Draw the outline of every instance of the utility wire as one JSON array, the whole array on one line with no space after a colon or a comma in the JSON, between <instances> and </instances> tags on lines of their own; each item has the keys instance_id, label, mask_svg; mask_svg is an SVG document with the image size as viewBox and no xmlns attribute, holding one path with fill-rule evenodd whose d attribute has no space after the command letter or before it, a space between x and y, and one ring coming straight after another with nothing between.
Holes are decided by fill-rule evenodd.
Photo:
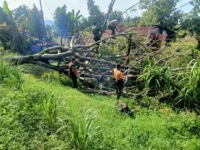
<instances>
[{"instance_id":1,"label":"utility wire","mask_svg":"<svg viewBox=\"0 0 200 150\"><path fill-rule=\"evenodd\" d=\"M192 0L184 4L177 8L176 7L174 11L179 9L185 6L194 1L195 0Z\"/></svg>"},{"instance_id":2,"label":"utility wire","mask_svg":"<svg viewBox=\"0 0 200 150\"><path fill-rule=\"evenodd\" d=\"M46 0L44 0L45 3L48 9L52 16L53 16L53 14L51 10L46 2Z\"/></svg>"},{"instance_id":3,"label":"utility wire","mask_svg":"<svg viewBox=\"0 0 200 150\"><path fill-rule=\"evenodd\" d=\"M137 3L128 8L123 12L122 12L118 18L120 18L122 16L129 10L140 4L140 3L141 2Z\"/></svg>"},{"instance_id":4,"label":"utility wire","mask_svg":"<svg viewBox=\"0 0 200 150\"><path fill-rule=\"evenodd\" d=\"M120 14L119 18L122 16L129 10L140 4L142 2L138 2L140 3L137 3L126 9L124 9L125 11ZM173 11L177 10L185 6L194 1L195 0L192 0L184 4L179 7L174 9Z\"/></svg>"}]
</instances>

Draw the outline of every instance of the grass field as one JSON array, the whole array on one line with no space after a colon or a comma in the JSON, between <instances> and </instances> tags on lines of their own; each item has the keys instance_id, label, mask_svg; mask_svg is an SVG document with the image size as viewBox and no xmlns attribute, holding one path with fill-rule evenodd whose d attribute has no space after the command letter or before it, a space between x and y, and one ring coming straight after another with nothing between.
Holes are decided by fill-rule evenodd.
<instances>
[{"instance_id":1,"label":"grass field","mask_svg":"<svg viewBox=\"0 0 200 150\"><path fill-rule=\"evenodd\" d=\"M128 103L130 107L134 107L134 114L135 118L130 118L128 115L119 113L115 106L116 100L116 96L104 96L82 93L79 89L74 89L69 86L61 84L59 74L52 72L48 72L34 76L28 72L20 74L14 73L11 75L13 69L8 66L4 68L12 70L8 72L0 70L0 121L0 149L10 150L37 149L42 150L57 149L96 150L102 149L105 150L138 150L149 149L170 150L174 149L187 150L196 150L200 149L200 118L194 113L190 112L174 112L168 105L159 103L155 99L146 97L140 100L133 98L128 99L122 98L122 100ZM35 67L33 72L40 72L41 67ZM68 84L68 79L62 77L64 82ZM19 66L16 70L20 71Z\"/></svg>"}]
</instances>

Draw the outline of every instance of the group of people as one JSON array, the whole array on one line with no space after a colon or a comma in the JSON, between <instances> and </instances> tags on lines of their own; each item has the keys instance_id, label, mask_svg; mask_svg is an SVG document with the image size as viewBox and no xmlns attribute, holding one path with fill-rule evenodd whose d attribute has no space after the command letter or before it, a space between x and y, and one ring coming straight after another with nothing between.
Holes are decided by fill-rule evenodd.
<instances>
[{"instance_id":1,"label":"group of people","mask_svg":"<svg viewBox=\"0 0 200 150\"><path fill-rule=\"evenodd\" d=\"M121 96L124 83L124 82L126 79L125 75L120 71L121 67L121 66L119 63L113 71L114 73L114 81L116 86L116 90L117 100L119 100L120 96ZM76 59L74 58L72 58L70 63L68 64L69 72L70 77L72 81L72 86L73 88L77 88L77 78L79 71L79 67L80 66L76 65Z\"/></svg>"},{"instance_id":2,"label":"group of people","mask_svg":"<svg viewBox=\"0 0 200 150\"><path fill-rule=\"evenodd\" d=\"M122 93L123 85L126 78L122 72L120 70L121 67L119 63L113 71L114 73L114 78L116 86L116 89L117 99L119 99ZM79 67L80 66L76 65L76 59L74 58L72 58L70 63L68 65L70 78L72 79L72 87L75 88L77 87L77 78L79 71ZM114 36L115 34L115 30L119 31L119 32L121 31L120 27L122 26L121 24L122 20L123 19L119 18L118 19L110 21L108 24L108 28L113 32L111 34ZM93 38L95 42L98 42L100 40L103 33L104 32L102 28L97 25L97 23L94 23L92 29L93 34L94 38ZM98 52L99 42L97 45L97 54ZM116 37L112 37L114 38Z\"/></svg>"},{"instance_id":3,"label":"group of people","mask_svg":"<svg viewBox=\"0 0 200 150\"><path fill-rule=\"evenodd\" d=\"M110 21L108 24L108 29L109 29L113 32L110 34L114 36L115 34L116 33L115 30L119 31L120 33L121 31L121 29L120 29L122 25L122 20L123 19L119 18L118 19ZM92 30L93 34L93 38L95 42L97 42L101 39L101 37L104 32L102 28L95 22L93 25ZM97 45L98 48L99 46L99 43ZM98 54L98 49L97 47L97 52ZM114 38L116 37L112 37Z\"/></svg>"}]
</instances>

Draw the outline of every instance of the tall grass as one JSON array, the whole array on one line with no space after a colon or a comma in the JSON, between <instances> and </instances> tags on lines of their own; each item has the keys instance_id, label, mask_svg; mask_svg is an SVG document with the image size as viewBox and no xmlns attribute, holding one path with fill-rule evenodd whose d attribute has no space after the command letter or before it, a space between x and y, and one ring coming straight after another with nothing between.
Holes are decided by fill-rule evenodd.
<instances>
[{"instance_id":1,"label":"tall grass","mask_svg":"<svg viewBox=\"0 0 200 150\"><path fill-rule=\"evenodd\" d=\"M19 67L15 66L17 67L13 67L12 69L14 78L13 79L14 84L15 84L18 89L22 89L22 84L23 86L24 80L23 75Z\"/></svg>"},{"instance_id":2,"label":"tall grass","mask_svg":"<svg viewBox=\"0 0 200 150\"><path fill-rule=\"evenodd\" d=\"M43 106L42 108L45 119L47 122L47 126L48 124L49 128L53 130L53 129L55 126L57 120L58 110L57 106L57 102L55 98L55 93L53 92L46 92L44 93L43 94Z\"/></svg>"},{"instance_id":3,"label":"tall grass","mask_svg":"<svg viewBox=\"0 0 200 150\"><path fill-rule=\"evenodd\" d=\"M95 149L99 146L100 146L99 140L101 136L100 135L101 131L99 130L99 126L96 124L95 126L94 123L95 112L91 112L91 110L80 108L80 110L78 113L74 114L74 112L69 113L65 121L62 121L63 125L58 131L59 132L64 129L65 130L67 131L68 135L70 138L71 145L73 148L74 149L82 150L91 149Z\"/></svg>"},{"instance_id":4,"label":"tall grass","mask_svg":"<svg viewBox=\"0 0 200 150\"><path fill-rule=\"evenodd\" d=\"M171 84L173 81L173 79L174 77L170 68L166 66L162 67L158 66L153 66L151 62L148 62L150 63L146 65L143 71L139 77L138 80L142 83L144 83L145 87L148 91L149 94L154 96L158 94L160 92L169 92L170 90Z\"/></svg>"},{"instance_id":5,"label":"tall grass","mask_svg":"<svg viewBox=\"0 0 200 150\"><path fill-rule=\"evenodd\" d=\"M0 80L1 84L4 80L4 79L8 77L10 73L10 68L7 64L3 59L0 59Z\"/></svg>"},{"instance_id":6,"label":"tall grass","mask_svg":"<svg viewBox=\"0 0 200 150\"><path fill-rule=\"evenodd\" d=\"M200 113L200 104L199 100L200 94L200 71L199 64L200 66L200 61L194 61L194 60L190 62L187 67L189 71L179 74L179 76L180 80L177 82L180 88L178 97L177 97L174 102L175 104L173 105L180 105L186 109L191 109L193 108Z\"/></svg>"},{"instance_id":7,"label":"tall grass","mask_svg":"<svg viewBox=\"0 0 200 150\"><path fill-rule=\"evenodd\" d=\"M153 96L155 96L162 92L162 95L167 95L166 97L164 96L165 100L171 104L175 108L179 108L187 110L195 110L195 111L200 113L200 104L199 100L200 94L200 61L197 61L193 60L187 65L186 70L185 70L178 73L171 70L170 67L164 66L163 67L159 66L153 66L151 63L147 64L145 68L141 74L138 79L139 81L144 83L145 87L148 91L148 95Z\"/></svg>"},{"instance_id":8,"label":"tall grass","mask_svg":"<svg viewBox=\"0 0 200 150\"><path fill-rule=\"evenodd\" d=\"M21 71L18 66L12 66L10 65L2 59L0 59L0 83L2 83L6 84L11 87L15 86L17 89L21 89L24 81L23 77L23 73L22 75Z\"/></svg>"},{"instance_id":9,"label":"tall grass","mask_svg":"<svg viewBox=\"0 0 200 150\"><path fill-rule=\"evenodd\" d=\"M31 132L31 134L35 134L33 133L36 132L43 130L43 132L47 132L47 134L51 134L52 132L56 131L57 115L58 110L57 106L57 101L56 101L54 92L45 90L40 90L42 89L38 88L33 87L33 88L25 88L18 99L21 97L20 103L18 108L19 110L17 113L17 119L26 131Z\"/></svg>"}]
</instances>

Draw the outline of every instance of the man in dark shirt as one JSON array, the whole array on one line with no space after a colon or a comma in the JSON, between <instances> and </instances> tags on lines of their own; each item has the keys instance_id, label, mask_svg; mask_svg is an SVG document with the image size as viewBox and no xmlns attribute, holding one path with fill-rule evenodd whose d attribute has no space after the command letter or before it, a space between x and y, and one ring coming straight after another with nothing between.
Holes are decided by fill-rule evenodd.
<instances>
[{"instance_id":1,"label":"man in dark shirt","mask_svg":"<svg viewBox=\"0 0 200 150\"><path fill-rule=\"evenodd\" d=\"M97 26L97 23L94 23L92 29L93 34L94 38L94 42L95 40L96 42L100 40L102 30L101 27Z\"/></svg>"},{"instance_id":2,"label":"man in dark shirt","mask_svg":"<svg viewBox=\"0 0 200 150\"><path fill-rule=\"evenodd\" d=\"M93 36L94 41L97 42L101 39L102 30L101 27L97 26L97 23L94 23L92 28ZM98 54L99 43L98 42L96 50L97 54Z\"/></svg>"},{"instance_id":3,"label":"man in dark shirt","mask_svg":"<svg viewBox=\"0 0 200 150\"><path fill-rule=\"evenodd\" d=\"M76 88L77 86L77 79L78 69L76 65L75 66L76 59L74 58L72 58L70 63L68 65L69 70L69 74L72 80L72 87Z\"/></svg>"}]
</instances>

